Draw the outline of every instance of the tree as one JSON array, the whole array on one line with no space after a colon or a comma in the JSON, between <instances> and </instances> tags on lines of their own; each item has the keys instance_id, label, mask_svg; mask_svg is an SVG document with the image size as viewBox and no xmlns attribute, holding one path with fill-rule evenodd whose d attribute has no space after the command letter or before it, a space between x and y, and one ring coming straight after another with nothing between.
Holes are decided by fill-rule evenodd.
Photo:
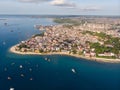
<instances>
[{"instance_id":1,"label":"tree","mask_svg":"<svg viewBox=\"0 0 120 90\"><path fill-rule=\"evenodd\" d=\"M77 50L75 49L72 50L73 54L77 54Z\"/></svg>"}]
</instances>

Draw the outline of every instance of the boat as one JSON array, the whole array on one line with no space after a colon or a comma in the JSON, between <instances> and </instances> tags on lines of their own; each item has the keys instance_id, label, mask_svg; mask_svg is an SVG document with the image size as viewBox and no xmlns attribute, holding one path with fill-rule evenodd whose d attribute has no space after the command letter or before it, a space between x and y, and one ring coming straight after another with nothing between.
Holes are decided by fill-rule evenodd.
<instances>
[{"instance_id":1,"label":"boat","mask_svg":"<svg viewBox=\"0 0 120 90\"><path fill-rule=\"evenodd\" d=\"M10 32L13 32L13 30L10 30Z\"/></svg>"},{"instance_id":2,"label":"boat","mask_svg":"<svg viewBox=\"0 0 120 90\"><path fill-rule=\"evenodd\" d=\"M32 70L30 67L29 71L31 72Z\"/></svg>"},{"instance_id":3,"label":"boat","mask_svg":"<svg viewBox=\"0 0 120 90\"><path fill-rule=\"evenodd\" d=\"M44 59L47 60L47 58Z\"/></svg>"},{"instance_id":4,"label":"boat","mask_svg":"<svg viewBox=\"0 0 120 90\"><path fill-rule=\"evenodd\" d=\"M5 43L7 42L3 42L3 45L7 44Z\"/></svg>"},{"instance_id":5,"label":"boat","mask_svg":"<svg viewBox=\"0 0 120 90\"><path fill-rule=\"evenodd\" d=\"M13 78L9 77L6 79L10 80Z\"/></svg>"},{"instance_id":6,"label":"boat","mask_svg":"<svg viewBox=\"0 0 120 90\"><path fill-rule=\"evenodd\" d=\"M22 77L24 77L24 74L19 75Z\"/></svg>"},{"instance_id":7,"label":"boat","mask_svg":"<svg viewBox=\"0 0 120 90\"><path fill-rule=\"evenodd\" d=\"M10 90L14 90L14 88L10 88Z\"/></svg>"},{"instance_id":8,"label":"boat","mask_svg":"<svg viewBox=\"0 0 120 90\"><path fill-rule=\"evenodd\" d=\"M4 68L4 71L7 71L7 68Z\"/></svg>"},{"instance_id":9,"label":"boat","mask_svg":"<svg viewBox=\"0 0 120 90\"><path fill-rule=\"evenodd\" d=\"M7 26L7 23L4 23L5 26Z\"/></svg>"},{"instance_id":10,"label":"boat","mask_svg":"<svg viewBox=\"0 0 120 90\"><path fill-rule=\"evenodd\" d=\"M23 68L23 66L21 65L18 67Z\"/></svg>"},{"instance_id":11,"label":"boat","mask_svg":"<svg viewBox=\"0 0 120 90\"><path fill-rule=\"evenodd\" d=\"M30 78L31 82L33 79L34 78Z\"/></svg>"},{"instance_id":12,"label":"boat","mask_svg":"<svg viewBox=\"0 0 120 90\"><path fill-rule=\"evenodd\" d=\"M72 68L71 71L74 73L76 73L75 69Z\"/></svg>"},{"instance_id":13,"label":"boat","mask_svg":"<svg viewBox=\"0 0 120 90\"><path fill-rule=\"evenodd\" d=\"M50 59L47 60L50 62Z\"/></svg>"}]
</instances>

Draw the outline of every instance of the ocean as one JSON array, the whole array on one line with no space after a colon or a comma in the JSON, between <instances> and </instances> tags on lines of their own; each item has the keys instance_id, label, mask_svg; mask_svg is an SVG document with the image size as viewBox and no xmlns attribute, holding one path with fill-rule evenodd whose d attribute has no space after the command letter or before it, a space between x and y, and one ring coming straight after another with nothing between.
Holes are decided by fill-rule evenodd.
<instances>
[{"instance_id":1,"label":"ocean","mask_svg":"<svg viewBox=\"0 0 120 90\"><path fill-rule=\"evenodd\" d=\"M14 45L17 44L22 41L29 39L32 35L40 33L40 31L34 28L35 23L36 24L47 25L51 25L55 24L52 20L51 18L43 17L36 18L36 17L20 15L9 16L9 15L3 16L5 15L0 15L0 90L10 90L10 88L14 88L14 90L120 90L120 63L106 63L91 61L74 57L70 56L60 55L43 55L45 56L37 55L19 55L9 52L9 48ZM4 24L7 23L7 25Z\"/></svg>"}]
</instances>

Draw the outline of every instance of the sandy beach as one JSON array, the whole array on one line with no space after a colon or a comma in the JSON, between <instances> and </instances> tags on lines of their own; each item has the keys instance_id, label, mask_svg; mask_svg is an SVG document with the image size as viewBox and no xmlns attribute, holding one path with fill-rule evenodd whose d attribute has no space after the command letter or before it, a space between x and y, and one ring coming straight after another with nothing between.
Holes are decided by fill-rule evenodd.
<instances>
[{"instance_id":1,"label":"sandy beach","mask_svg":"<svg viewBox=\"0 0 120 90\"><path fill-rule=\"evenodd\" d=\"M41 53L27 52L20 52L15 50L16 45L12 47L8 50L11 52L16 54L27 55L64 55L71 56L79 58L82 58L88 60L100 62L113 63L120 63L120 59L111 59L101 58L91 57L87 57L80 55L74 54L70 54L62 52L46 53Z\"/></svg>"}]
</instances>

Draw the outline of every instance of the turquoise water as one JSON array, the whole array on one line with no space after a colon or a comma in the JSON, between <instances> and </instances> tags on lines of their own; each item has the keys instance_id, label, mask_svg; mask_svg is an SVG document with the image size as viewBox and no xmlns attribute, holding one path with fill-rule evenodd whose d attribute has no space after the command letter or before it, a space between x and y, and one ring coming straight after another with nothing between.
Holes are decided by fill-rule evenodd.
<instances>
[{"instance_id":1,"label":"turquoise water","mask_svg":"<svg viewBox=\"0 0 120 90\"><path fill-rule=\"evenodd\" d=\"M53 55L42 56L36 55L17 55L9 52L9 48L23 40L25 40L29 38L33 35L37 33L41 33L39 31L34 29L33 25L37 24L48 25L54 24L51 19L45 18L35 18L20 16L0 16L0 18L4 18L7 20L0 20L0 90L8 90L11 88L15 88L15 90L120 90L120 64L100 63L77 58L69 56ZM50 60L50 62L45 60L45 58L51 59ZM72 72L72 68L73 69L77 72L76 73ZM7 27L3 24L7 22ZM12 78L9 81L8 77ZM19 67L22 66L22 68ZM12 30L13 32L10 31Z\"/></svg>"}]
</instances>

